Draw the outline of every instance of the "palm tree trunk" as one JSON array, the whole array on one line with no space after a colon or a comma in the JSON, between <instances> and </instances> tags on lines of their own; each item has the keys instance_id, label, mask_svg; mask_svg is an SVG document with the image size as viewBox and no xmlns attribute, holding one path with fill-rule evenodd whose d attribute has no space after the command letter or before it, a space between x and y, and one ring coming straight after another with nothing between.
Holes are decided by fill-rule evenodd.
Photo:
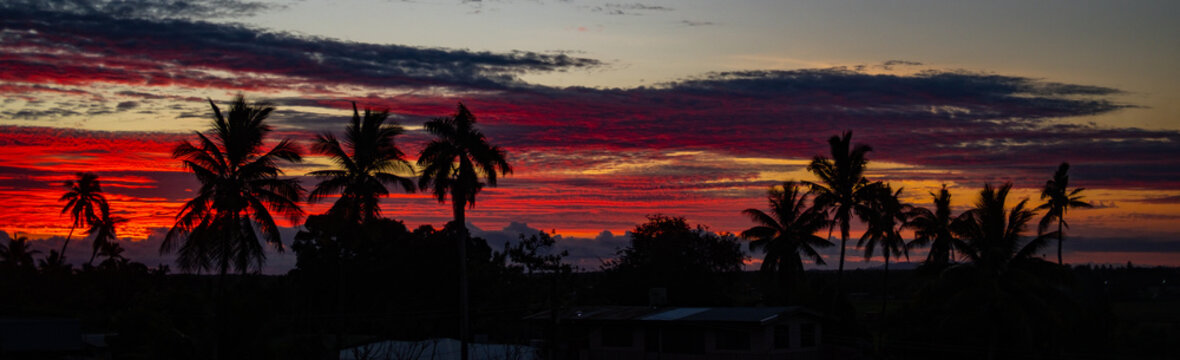
<instances>
[{"instance_id":1,"label":"palm tree trunk","mask_svg":"<svg viewBox=\"0 0 1180 360\"><path fill-rule=\"evenodd\" d=\"M890 263L888 254L885 254L885 261L884 274L882 296L881 318L882 328L882 332L884 328L884 318L887 307L888 297L888 272Z\"/></svg>"},{"instance_id":2,"label":"palm tree trunk","mask_svg":"<svg viewBox=\"0 0 1180 360\"><path fill-rule=\"evenodd\" d=\"M75 226L71 226L71 229L67 237L67 238L63 244L60 255L63 263L64 263L66 249L71 239L73 231L75 230Z\"/></svg>"},{"instance_id":3,"label":"palm tree trunk","mask_svg":"<svg viewBox=\"0 0 1180 360\"><path fill-rule=\"evenodd\" d=\"M1057 262L1058 266L1063 266L1064 262L1061 261L1061 242L1066 239L1066 234L1061 233L1061 225L1063 221L1061 217L1057 217Z\"/></svg>"},{"instance_id":4,"label":"palm tree trunk","mask_svg":"<svg viewBox=\"0 0 1180 360\"><path fill-rule=\"evenodd\" d=\"M98 252L98 250L96 249L92 251L92 256L88 262L87 264L92 266L94 259L95 259ZM97 241L97 239L94 240Z\"/></svg>"},{"instance_id":5,"label":"palm tree trunk","mask_svg":"<svg viewBox=\"0 0 1180 360\"><path fill-rule=\"evenodd\" d=\"M844 268L846 249L846 243L849 235L849 231L847 222L841 224L841 249L839 262L837 275L836 290L837 294L842 293L842 276Z\"/></svg>"},{"instance_id":6,"label":"palm tree trunk","mask_svg":"<svg viewBox=\"0 0 1180 360\"><path fill-rule=\"evenodd\" d=\"M460 360L469 360L468 343L470 335L469 322L469 307L466 245L468 234L465 222L465 195L460 191L454 191L452 194L452 201L454 216L458 232L459 277L460 315L460 339L461 355Z\"/></svg>"}]
</instances>

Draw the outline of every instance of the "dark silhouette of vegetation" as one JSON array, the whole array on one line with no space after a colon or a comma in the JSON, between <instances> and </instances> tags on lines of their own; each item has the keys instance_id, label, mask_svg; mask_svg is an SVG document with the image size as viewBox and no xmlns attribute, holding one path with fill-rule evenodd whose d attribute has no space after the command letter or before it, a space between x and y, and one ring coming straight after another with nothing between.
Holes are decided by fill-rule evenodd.
<instances>
[{"instance_id":1,"label":"dark silhouette of vegetation","mask_svg":"<svg viewBox=\"0 0 1180 360\"><path fill-rule=\"evenodd\" d=\"M76 179L65 181L63 185L69 190L58 200L67 202L63 208L61 214L69 214L72 220L71 229L64 242L61 249L52 264L59 264L64 263L64 255L73 233L76 228L94 224L109 216L109 208L101 189L100 183L95 173L76 173Z\"/></svg>"},{"instance_id":2,"label":"dark silhouette of vegetation","mask_svg":"<svg viewBox=\"0 0 1180 360\"><path fill-rule=\"evenodd\" d=\"M954 252L966 246L954 235L952 229L956 221L963 221L951 215L950 202L951 196L944 183L938 194L931 193L934 206L934 211L921 207L912 207L909 215L910 219L905 226L914 231L914 239L907 244L907 248L929 247L928 255L923 264L934 271L940 271L950 264L954 259Z\"/></svg>"},{"instance_id":3,"label":"dark silhouette of vegetation","mask_svg":"<svg viewBox=\"0 0 1180 360\"><path fill-rule=\"evenodd\" d=\"M173 157L181 159L186 169L192 172L201 184L194 198L185 203L161 245L161 253L177 252L181 270L215 270L222 275L233 269L244 273L252 269L260 269L265 259L262 241L273 245L276 250L282 250L282 242L272 211L297 224L304 214L298 203L304 192L297 179L279 178L284 173L279 167L280 162L300 162L301 158L297 145L286 138L268 150L264 149L264 140L272 128L264 122L274 108L265 104L249 104L240 94L232 103L226 117L210 99L214 123L209 136L196 132L197 142L184 141L173 150Z\"/></svg>"},{"instance_id":4,"label":"dark silhouette of vegetation","mask_svg":"<svg viewBox=\"0 0 1180 360\"><path fill-rule=\"evenodd\" d=\"M1047 210L1038 227L1038 232L1043 233L1052 223L1056 222L1057 228L1057 256L1059 265L1063 265L1062 254L1062 243L1064 239L1064 230L1069 227L1065 219L1065 215L1068 209L1075 208L1089 208L1093 206L1081 199L1085 198L1079 194L1085 189L1083 188L1068 189L1069 175L1068 177L1069 163L1063 162L1056 171L1052 179L1047 181L1040 195L1041 200L1048 199L1046 203L1037 207L1038 210Z\"/></svg>"},{"instance_id":5,"label":"dark silhouette of vegetation","mask_svg":"<svg viewBox=\"0 0 1180 360\"><path fill-rule=\"evenodd\" d=\"M773 187L768 191L769 214L758 209L750 208L742 212L758 225L741 232L741 237L750 240L749 249L753 252L761 252L765 254L760 267L761 272L772 279L770 283L774 291L785 291L785 303L797 303L805 283L802 256L820 265L826 264L823 258L816 249L834 246L829 240L816 235L825 228L830 228L830 222L824 209L808 203L808 193L801 190L799 184L790 181L782 183L781 188Z\"/></svg>"},{"instance_id":6,"label":"dark silhouette of vegetation","mask_svg":"<svg viewBox=\"0 0 1180 360\"><path fill-rule=\"evenodd\" d=\"M483 133L475 127L476 117L464 106L459 103L457 112L453 116L436 118L424 124L425 129L435 137L421 151L417 163L420 168L419 187L423 189L429 188L440 203L445 202L449 194L451 200L457 234L460 276L460 292L461 322L460 335L462 360L468 360L469 329L466 251L467 234L465 212L467 206L474 207L476 196L485 185L496 187L498 171L502 176L512 172L506 153L501 147L489 144Z\"/></svg>"},{"instance_id":7,"label":"dark silhouette of vegetation","mask_svg":"<svg viewBox=\"0 0 1180 360\"><path fill-rule=\"evenodd\" d=\"M684 305L709 305L724 304L734 295L727 292L733 276L739 271L745 258L737 237L732 234L714 234L702 226L691 227L683 217L672 217L660 215L650 215L647 222L637 226L631 233L630 245L618 251L616 259L608 261L603 265L613 291L625 303L640 305L648 303L648 291L653 288L666 288L669 304Z\"/></svg>"},{"instance_id":8,"label":"dark silhouette of vegetation","mask_svg":"<svg viewBox=\"0 0 1180 360\"><path fill-rule=\"evenodd\" d=\"M874 183L870 185L873 196L869 202L869 212L866 219L867 229L859 240L856 246L865 248L864 256L866 260L871 259L875 251L879 251L884 260L882 303L881 308L882 315L886 312L888 301L888 279L890 258L897 258L903 255L908 258L908 249L904 240L901 235L901 231L908 220L908 206L902 203L899 199L903 189L899 188L895 193L889 184Z\"/></svg>"},{"instance_id":9,"label":"dark silhouette of vegetation","mask_svg":"<svg viewBox=\"0 0 1180 360\"><path fill-rule=\"evenodd\" d=\"M362 118L353 102L354 114L346 130L343 143L330 133L318 135L313 150L330 158L340 169L314 171L308 174L321 180L309 194L309 202L314 202L328 195L340 194L339 198L329 212L360 223L380 217L380 198L389 195L387 185L397 185L407 192L413 192L416 188L412 179L398 175L399 171L412 174L414 170L394 141L396 137L404 132L403 128L395 122L386 123L389 115L388 111L374 112L366 108Z\"/></svg>"},{"instance_id":10,"label":"dark silhouette of vegetation","mask_svg":"<svg viewBox=\"0 0 1180 360\"><path fill-rule=\"evenodd\" d=\"M25 271L33 271L35 267L34 255L39 254L40 251L31 249L27 236L15 235L9 239L8 245L0 244L0 266L10 269Z\"/></svg>"},{"instance_id":11,"label":"dark silhouette of vegetation","mask_svg":"<svg viewBox=\"0 0 1180 360\"><path fill-rule=\"evenodd\" d=\"M853 215L863 218L869 212L868 203L872 198L870 183L863 175L868 162L865 155L873 149L869 146L861 144L854 147L851 144L852 131L845 131L842 136L832 136L828 141L831 153L831 159L818 154L808 166L808 170L818 178L819 182L806 182L816 196L813 202L828 209L831 214L832 226L839 226L841 231L840 258L837 273L836 294L842 291L841 284L844 266L847 242Z\"/></svg>"},{"instance_id":12,"label":"dark silhouette of vegetation","mask_svg":"<svg viewBox=\"0 0 1180 360\"><path fill-rule=\"evenodd\" d=\"M1061 255L1067 209L1088 207L1077 189L1069 189L1066 162L1040 192L1045 204L1033 209L1026 200L1010 201L1011 184L985 185L971 209L953 217L948 187L932 194L931 210L903 203L900 189L865 178L867 145L851 146L851 131L828 139L832 157L816 156L807 168L819 179L814 182L786 182L767 191L768 208L741 211L755 223L739 235L712 232L677 216L651 215L627 234L631 241L596 271L574 271L560 235L525 234L497 249L467 231L465 213L481 190L511 172L504 149L490 145L463 104L454 115L430 120L424 127L434 137L419 154L420 179L409 178L413 170L394 141L404 131L383 112L356 109L341 139L327 133L316 137L313 150L332 159L338 167L310 173L320 180L307 201L340 195L330 210L300 223L302 190L297 180L283 178L282 163L300 161L299 149L290 140L267 141L270 106L248 103L239 95L225 116L211 100L213 128L177 146L173 153L202 184L195 197L182 207L161 251L176 251L181 270L198 274L170 274L167 267L150 268L126 257L116 231L127 221L111 215L95 174L79 173L62 199L73 223L62 249L35 250L36 242L14 234L0 250L0 317L77 318L87 332L106 333L111 358L333 358L349 347L390 339L418 340L459 335L464 359L473 333L492 342L525 344L544 337L543 358L562 358L563 345L588 339L585 333L564 332L556 313L584 305L723 306L800 305L821 310L829 294L834 299L823 315L822 357L841 358L870 353L882 358L970 358L1169 357L1180 328L1166 316L1176 316L1180 271L1168 268L1063 266ZM407 192L427 188L441 204L450 199L454 219L439 229L427 224L412 229L399 220L382 217L380 202L392 185ZM281 276L249 274L263 265L265 244L282 249L274 213L300 225L292 246L296 268ZM854 217L866 226L857 243L867 260L882 254L885 268L843 272L846 246ZM63 255L75 229L82 226L93 239L91 260L75 269ZM835 226L841 230L840 266L834 271L804 271L804 261L827 265L820 249L830 246ZM930 250L918 272L895 267L897 259L922 246ZM743 272L742 239L763 256L758 274ZM1058 243L1058 264L1042 259L1043 252L1054 237ZM1037 210L1046 210L1035 237L1027 234ZM542 312L549 311L549 322L523 321ZM906 244L903 230L912 230L914 239ZM1055 221L1057 232L1046 232Z\"/></svg>"},{"instance_id":13,"label":"dark silhouette of vegetation","mask_svg":"<svg viewBox=\"0 0 1180 360\"><path fill-rule=\"evenodd\" d=\"M111 255L119 245L114 241L117 241L117 226L127 222L126 219L111 216L108 211L102 215L102 218L92 223L86 234L92 237L92 255L87 264L92 265L95 258L101 253L105 251L107 256ZM118 252L122 252L121 248Z\"/></svg>"},{"instance_id":14,"label":"dark silhouette of vegetation","mask_svg":"<svg viewBox=\"0 0 1180 360\"><path fill-rule=\"evenodd\" d=\"M948 267L920 293L918 305L945 318L937 322L935 331L964 338L960 339L938 339L951 343L964 343L986 349L987 358L995 358L1000 349L1014 347L1046 351L1051 349L1038 348L1047 343L1054 329L1065 327L1070 301L1060 289L1066 284L1064 269L1040 259L1036 253L1046 245L1047 236L1039 236L1026 241L1024 235L1027 225L1035 216L1034 210L1026 206L1029 199L1024 199L1009 208L1007 199L1012 186L1009 182L997 188L985 184L974 207L963 215L963 221L955 223L955 232L963 241L962 253L966 262Z\"/></svg>"}]
</instances>

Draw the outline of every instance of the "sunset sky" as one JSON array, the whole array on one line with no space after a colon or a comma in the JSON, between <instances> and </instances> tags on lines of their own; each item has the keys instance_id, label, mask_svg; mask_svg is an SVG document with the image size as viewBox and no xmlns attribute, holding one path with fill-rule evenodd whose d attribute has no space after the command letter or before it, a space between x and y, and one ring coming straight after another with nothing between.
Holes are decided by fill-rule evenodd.
<instances>
[{"instance_id":1,"label":"sunset sky","mask_svg":"<svg viewBox=\"0 0 1180 360\"><path fill-rule=\"evenodd\" d=\"M132 260L167 264L175 255L157 255L159 239L198 183L170 155L173 146L210 126L209 99L226 104L237 93L278 107L269 120L278 135L308 144L316 132L343 131L352 103L387 110L409 131L397 140L406 154L416 154L429 138L420 125L429 118L452 114L460 101L473 111L491 142L505 147L516 172L482 193L468 217L476 232L498 245L524 231L556 231L579 265L592 269L627 241L625 233L650 214L678 215L718 232L738 232L753 225L740 210L766 207L766 188L786 180L814 180L804 168L814 155L827 153L827 137L852 129L854 142L871 145L869 178L904 187L905 202L930 206L930 192L948 184L956 214L970 206L983 183L1014 182L1017 196L1039 204L1038 190L1063 160L1072 163L1071 185L1082 187L1095 209L1071 210L1065 261L1180 266L1180 21L1180 1L1065 1L887 2L486 0L363 1L129 0L125 1L17 0L0 3L0 230L57 245L69 230L69 217L60 216L62 183L81 170L98 173L116 215L131 219L120 231ZM383 214L414 227L427 223L440 228L450 217L450 208L421 193L395 195L384 202ZM330 166L325 158L313 156L284 170L293 177ZM283 272L294 264L290 253L272 254L267 272ZM88 245L71 245L71 260L87 259ZM873 266L852 249L852 266ZM305 207L311 215L328 209L328 202Z\"/></svg>"}]
</instances>

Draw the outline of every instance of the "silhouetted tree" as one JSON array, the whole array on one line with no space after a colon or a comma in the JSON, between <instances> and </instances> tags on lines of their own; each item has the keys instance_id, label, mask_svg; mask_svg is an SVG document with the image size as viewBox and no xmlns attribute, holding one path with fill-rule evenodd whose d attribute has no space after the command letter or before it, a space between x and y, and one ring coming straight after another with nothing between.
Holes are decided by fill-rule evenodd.
<instances>
[{"instance_id":1,"label":"silhouetted tree","mask_svg":"<svg viewBox=\"0 0 1180 360\"><path fill-rule=\"evenodd\" d=\"M248 104L240 94L232 104L226 117L210 99L214 124L209 135L196 132L197 142L184 141L173 150L173 157L181 159L185 167L193 173L201 184L194 198L185 203L161 245L161 253L178 252L178 263L183 270L214 269L223 275L233 268L243 273L252 268L261 268L265 258L261 241L271 244L278 250L282 250L281 238L272 212L276 212L297 223L304 214L297 203L303 191L297 179L280 179L283 172L278 166L281 161L301 162L298 146L286 138L268 150L263 149L265 138L272 128L264 122L274 108L264 104Z\"/></svg>"},{"instance_id":2,"label":"silhouetted tree","mask_svg":"<svg viewBox=\"0 0 1180 360\"><path fill-rule=\"evenodd\" d=\"M405 130L395 121L387 123L389 111L373 112L367 108L362 118L353 102L354 115L346 130L343 143L330 133L319 134L313 147L313 151L330 157L339 169L314 171L308 174L321 180L309 194L309 202L315 202L328 195L341 194L329 212L345 218L360 222L380 217L380 198L389 194L386 185L397 185L407 192L413 192L416 188L412 179L397 175L397 171L413 173L413 169L395 143L395 138Z\"/></svg>"},{"instance_id":3,"label":"silhouetted tree","mask_svg":"<svg viewBox=\"0 0 1180 360\"><path fill-rule=\"evenodd\" d=\"M878 183L869 185L873 196L869 203L869 211L867 221L867 229L858 242L857 246L866 248L864 254L866 261L872 258L875 251L879 250L884 262L882 302L881 315L885 314L888 302L888 277L890 258L898 258L904 254L908 259L908 249L901 235L902 228L907 222L908 206L902 203L899 199L903 189L899 188L894 192L889 184Z\"/></svg>"},{"instance_id":4,"label":"silhouetted tree","mask_svg":"<svg viewBox=\"0 0 1180 360\"><path fill-rule=\"evenodd\" d=\"M86 264L92 265L95 258L100 252L110 244L114 243L117 239L116 227L128 221L125 219L110 216L109 213L104 213L102 218L92 223L90 228L85 234L93 236L92 249L92 256Z\"/></svg>"},{"instance_id":5,"label":"silhouetted tree","mask_svg":"<svg viewBox=\"0 0 1180 360\"><path fill-rule=\"evenodd\" d=\"M77 173L75 180L66 180L63 185L69 190L58 201L68 201L63 208L61 214L69 213L72 220L71 229L59 253L62 261L64 262L64 256L74 230L79 227L94 224L108 215L108 205L102 192L98 176L93 173Z\"/></svg>"},{"instance_id":6,"label":"silhouetted tree","mask_svg":"<svg viewBox=\"0 0 1180 360\"><path fill-rule=\"evenodd\" d=\"M129 260L122 255L125 250L123 248L118 242L110 241L103 244L99 250L98 255L106 259L100 263L99 267L108 268L117 267L118 265L127 263Z\"/></svg>"},{"instance_id":7,"label":"silhouetted tree","mask_svg":"<svg viewBox=\"0 0 1180 360\"><path fill-rule=\"evenodd\" d=\"M60 252L51 249L47 255L42 259L38 260L38 267L41 273L48 274L67 274L71 272L72 268L70 265L65 262L65 257Z\"/></svg>"},{"instance_id":8,"label":"silhouetted tree","mask_svg":"<svg viewBox=\"0 0 1180 360\"><path fill-rule=\"evenodd\" d=\"M847 241L853 215L864 217L868 210L867 203L871 200L870 182L863 176L867 164L866 153L872 151L871 147L863 144L851 147L852 131L845 131L842 136L832 136L828 141L831 153L831 159L817 154L807 169L819 178L819 182L805 182L816 195L815 203L828 209L832 214L833 226L839 225L841 233L841 250L837 276L837 293L842 291L840 283L842 281Z\"/></svg>"},{"instance_id":9,"label":"silhouetted tree","mask_svg":"<svg viewBox=\"0 0 1180 360\"><path fill-rule=\"evenodd\" d=\"M1037 209L1046 209L1047 211L1039 223L1038 232L1043 233L1053 222L1057 222L1057 251L1058 265L1063 265L1062 252L1062 244L1064 237L1064 229L1070 227L1064 218L1068 209L1075 208L1091 208L1092 205L1082 200L1084 196L1079 195L1085 188L1068 189L1069 178L1068 174L1069 166L1068 162L1063 162L1055 173L1052 179L1047 181L1040 195L1041 200L1048 199L1046 203L1037 207Z\"/></svg>"},{"instance_id":10,"label":"silhouetted tree","mask_svg":"<svg viewBox=\"0 0 1180 360\"><path fill-rule=\"evenodd\" d=\"M0 244L0 265L14 269L33 270L36 265L33 256L40 253L40 251L32 249L29 245L27 236L18 235L14 233L7 245Z\"/></svg>"},{"instance_id":11,"label":"silhouetted tree","mask_svg":"<svg viewBox=\"0 0 1180 360\"><path fill-rule=\"evenodd\" d=\"M647 301L647 291L652 288L667 288L669 303L694 305L723 304L729 294L725 291L732 280L727 277L738 272L745 258L737 237L731 234L712 234L704 226L690 227L684 218L658 215L650 215L645 223L639 225L632 231L630 246L619 250L617 259L604 263L604 270L611 276L609 282L620 288L613 297L631 299L630 303L641 303Z\"/></svg>"},{"instance_id":12,"label":"silhouetted tree","mask_svg":"<svg viewBox=\"0 0 1180 360\"><path fill-rule=\"evenodd\" d=\"M831 242L815 234L830 226L826 213L822 207L809 206L806 192L802 192L798 183L784 182L780 187L771 187L767 196L770 209L769 215L758 209L750 208L742 212L758 225L741 232L740 236L750 240L749 249L753 252L761 251L765 254L760 269L763 273L772 277L774 286L782 288L787 291L787 300L791 301L802 282L804 273L801 257L806 257L823 266L825 262L816 249L833 246Z\"/></svg>"},{"instance_id":13,"label":"silhouetted tree","mask_svg":"<svg viewBox=\"0 0 1180 360\"><path fill-rule=\"evenodd\" d=\"M1035 216L1035 212L1026 206L1028 199L1023 199L1009 209L1006 204L1012 184L1008 183L998 188L986 184L974 207L961 216L965 219L955 224L954 231L964 243L959 250L967 262L948 267L920 293L918 307L938 320L929 322L938 325L933 331L940 336L954 334L959 341L985 340L989 358L995 358L998 348L1025 348L1042 346L1055 336L1052 329L1061 329L1066 320L1069 301L1061 290L1065 273L1035 255L1045 245L1049 236L1039 236L1025 242L1023 234L1028 224Z\"/></svg>"},{"instance_id":14,"label":"silhouetted tree","mask_svg":"<svg viewBox=\"0 0 1180 360\"><path fill-rule=\"evenodd\" d=\"M553 274L568 273L573 271L572 265L563 262L564 257L568 256L568 251L563 250L555 253L553 249L556 242L551 235L541 232L527 237L521 234L517 243L506 246L505 251L510 261L522 267L527 274L541 273L546 274Z\"/></svg>"},{"instance_id":15,"label":"silhouetted tree","mask_svg":"<svg viewBox=\"0 0 1180 360\"><path fill-rule=\"evenodd\" d=\"M953 224L957 219L951 215L950 202L951 195L944 184L938 194L930 193L933 199L934 211L920 207L913 207L909 215L910 219L906 227L914 231L914 238L906 247L911 248L930 246L924 265L940 271L953 261L954 252L963 246L961 241L952 232Z\"/></svg>"},{"instance_id":16,"label":"silhouetted tree","mask_svg":"<svg viewBox=\"0 0 1180 360\"><path fill-rule=\"evenodd\" d=\"M466 262L466 243L468 235L465 220L465 208L474 207L476 196L486 184L480 180L481 176L489 186L496 186L498 172L503 175L509 174L512 170L506 159L506 152L500 147L489 144L484 134L475 128L476 118L465 106L459 103L457 112L453 116L436 118L425 123L424 128L435 137L420 153L417 163L421 170L418 186L423 189L429 188L441 204L450 196L456 226L460 269L460 323L461 359L468 360L469 325Z\"/></svg>"}]
</instances>

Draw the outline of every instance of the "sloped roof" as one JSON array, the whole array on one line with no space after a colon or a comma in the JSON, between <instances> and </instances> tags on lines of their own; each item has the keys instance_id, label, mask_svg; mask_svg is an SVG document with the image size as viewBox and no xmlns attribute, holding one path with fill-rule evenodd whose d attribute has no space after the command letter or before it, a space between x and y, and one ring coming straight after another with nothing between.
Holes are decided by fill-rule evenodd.
<instances>
[{"instance_id":1,"label":"sloped roof","mask_svg":"<svg viewBox=\"0 0 1180 360\"><path fill-rule=\"evenodd\" d=\"M764 324L775 320L781 317L805 316L816 317L819 313L800 306L782 307L654 307L632 306L587 306L564 309L558 312L558 318L564 321L632 321L655 322L683 321L690 322L726 322L759 323ZM525 317L529 320L546 320L550 318L550 313L545 311Z\"/></svg>"}]
</instances>

